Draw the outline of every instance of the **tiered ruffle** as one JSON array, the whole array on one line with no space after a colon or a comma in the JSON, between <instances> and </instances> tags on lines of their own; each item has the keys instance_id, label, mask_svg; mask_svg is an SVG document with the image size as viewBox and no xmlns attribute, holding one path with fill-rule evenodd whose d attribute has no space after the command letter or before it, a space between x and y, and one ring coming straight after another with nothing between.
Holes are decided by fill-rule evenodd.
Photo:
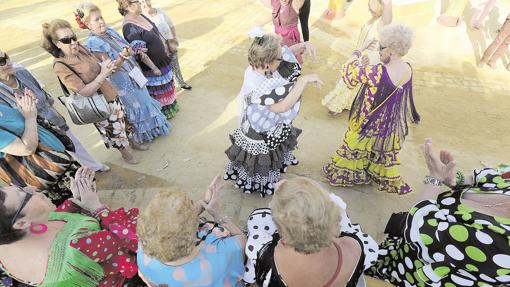
<instances>
[{"instance_id":1,"label":"tiered ruffle","mask_svg":"<svg viewBox=\"0 0 510 287\"><path fill-rule=\"evenodd\" d=\"M390 193L397 193L401 194L410 192L411 188L402 180L398 168L400 161L398 155L401 147L395 142L393 149L386 151L379 151L371 150L374 138L364 138L359 141L359 135L350 129L346 134L343 145L338 149L332 157L331 162L327 164L323 167L323 171L330 184L336 186L351 186L355 185L368 184L373 181L378 185L378 189Z\"/></svg>"},{"instance_id":2,"label":"tiered ruffle","mask_svg":"<svg viewBox=\"0 0 510 287\"><path fill-rule=\"evenodd\" d=\"M289 165L296 165L299 163L292 153L297 145L297 138L300 134L302 130L292 127L288 137L274 149L259 149L259 152L252 150L238 138L230 134L230 139L232 144L225 152L230 161L228 165L224 178L226 180L232 180L236 181L236 187L241 189L246 193L260 192L261 196L270 195L274 193L274 184L280 180L280 173L285 172ZM263 145L263 141L256 141ZM239 133L240 129L235 131Z\"/></svg>"}]
</instances>

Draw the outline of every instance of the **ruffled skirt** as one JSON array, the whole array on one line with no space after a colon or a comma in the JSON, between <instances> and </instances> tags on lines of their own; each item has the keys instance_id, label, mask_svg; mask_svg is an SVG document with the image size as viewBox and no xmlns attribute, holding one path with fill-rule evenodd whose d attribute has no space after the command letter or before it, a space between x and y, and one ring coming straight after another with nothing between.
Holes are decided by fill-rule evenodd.
<instances>
[{"instance_id":1,"label":"ruffled skirt","mask_svg":"<svg viewBox=\"0 0 510 287\"><path fill-rule=\"evenodd\" d=\"M150 95L160 103L162 111L168 119L174 116L178 109L177 107L175 86L173 79L173 74L170 62L166 66L159 68L162 74L158 76L151 71L145 71L143 72L145 76L148 80L147 84L147 88ZM171 109L174 112L168 112L171 108L165 107L170 105L174 106Z\"/></svg>"},{"instance_id":2,"label":"ruffled skirt","mask_svg":"<svg viewBox=\"0 0 510 287\"><path fill-rule=\"evenodd\" d=\"M265 135L257 133L251 129L246 135L239 127L229 136L232 144L225 152L230 161L223 179L235 181L235 187L241 189L246 193L259 192L261 196L270 195L274 194L274 184L280 180L280 174L286 172L288 165L297 165L298 161L294 156L292 152L297 146L297 138L302 131L287 124L279 137L265 137Z\"/></svg>"},{"instance_id":3,"label":"ruffled skirt","mask_svg":"<svg viewBox=\"0 0 510 287\"><path fill-rule=\"evenodd\" d=\"M119 71L112 76L111 78L116 87L119 92L120 99L124 107L128 122L133 125L132 139L138 143L149 142L160 136L168 135L170 131L171 126L161 111L161 104L150 96L146 88L139 88L131 79L127 73L119 74L123 71Z\"/></svg>"},{"instance_id":4,"label":"ruffled skirt","mask_svg":"<svg viewBox=\"0 0 510 287\"><path fill-rule=\"evenodd\" d=\"M374 182L378 185L378 189L390 193L395 193L404 194L412 191L409 185L404 182L400 175L398 168L400 161L398 154L400 150L400 145L396 141L389 149L384 151L372 150L376 138L366 137L360 140L358 131L349 126L349 130L346 132L343 144L333 155L330 162L323 167L323 171L330 184L336 186L349 186L367 184Z\"/></svg>"}]
</instances>

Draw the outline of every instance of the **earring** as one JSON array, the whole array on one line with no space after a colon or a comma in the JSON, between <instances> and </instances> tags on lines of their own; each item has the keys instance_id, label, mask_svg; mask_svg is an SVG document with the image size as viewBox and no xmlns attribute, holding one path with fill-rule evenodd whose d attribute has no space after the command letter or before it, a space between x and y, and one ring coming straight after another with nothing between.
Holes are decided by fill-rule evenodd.
<instances>
[{"instance_id":1,"label":"earring","mask_svg":"<svg viewBox=\"0 0 510 287\"><path fill-rule=\"evenodd\" d=\"M266 66L266 70L267 69L264 73L265 77L269 79L270 78L272 77L272 73L269 69L269 66Z\"/></svg>"},{"instance_id":2,"label":"earring","mask_svg":"<svg viewBox=\"0 0 510 287\"><path fill-rule=\"evenodd\" d=\"M32 234L37 235L43 234L44 233L48 230L48 226L44 224L30 224L29 230Z\"/></svg>"}]
</instances>

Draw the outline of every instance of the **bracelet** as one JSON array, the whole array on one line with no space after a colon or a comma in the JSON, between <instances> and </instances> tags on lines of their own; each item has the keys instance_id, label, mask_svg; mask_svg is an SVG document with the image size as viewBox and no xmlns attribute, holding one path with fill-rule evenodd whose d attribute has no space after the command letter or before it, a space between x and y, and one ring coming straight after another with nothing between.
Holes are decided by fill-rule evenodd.
<instances>
[{"instance_id":1,"label":"bracelet","mask_svg":"<svg viewBox=\"0 0 510 287\"><path fill-rule=\"evenodd\" d=\"M358 57L361 57L362 55L362 53L358 50L354 50L354 52L352 54Z\"/></svg>"},{"instance_id":2,"label":"bracelet","mask_svg":"<svg viewBox=\"0 0 510 287\"><path fill-rule=\"evenodd\" d=\"M435 178L431 176L425 176L423 183L429 185L438 186L436 187L442 186L442 184L440 180Z\"/></svg>"},{"instance_id":3,"label":"bracelet","mask_svg":"<svg viewBox=\"0 0 510 287\"><path fill-rule=\"evenodd\" d=\"M95 218L98 218L99 215L105 211L108 211L109 210L107 206L106 208L106 205L102 205L101 207L97 209L92 212L91 211L91 216Z\"/></svg>"},{"instance_id":4,"label":"bracelet","mask_svg":"<svg viewBox=\"0 0 510 287\"><path fill-rule=\"evenodd\" d=\"M457 171L456 174L456 186L459 186L464 185L465 181L465 177L463 173L461 172L463 171Z\"/></svg>"},{"instance_id":5,"label":"bracelet","mask_svg":"<svg viewBox=\"0 0 510 287\"><path fill-rule=\"evenodd\" d=\"M119 54L119 57L124 58L122 59L128 60L129 58L129 56L124 56L121 51Z\"/></svg>"}]
</instances>

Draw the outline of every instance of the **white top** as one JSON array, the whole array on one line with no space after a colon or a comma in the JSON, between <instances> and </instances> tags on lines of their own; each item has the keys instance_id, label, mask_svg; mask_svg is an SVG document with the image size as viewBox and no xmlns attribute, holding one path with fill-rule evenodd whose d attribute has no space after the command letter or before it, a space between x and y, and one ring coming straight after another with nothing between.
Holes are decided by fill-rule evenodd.
<instances>
[{"instance_id":1,"label":"white top","mask_svg":"<svg viewBox=\"0 0 510 287\"><path fill-rule=\"evenodd\" d=\"M159 8L155 8L157 12L156 15L143 14L148 18L155 24L159 31L165 38L166 39L174 39L174 37L170 29L174 26L171 20L166 14L164 11Z\"/></svg>"}]
</instances>

